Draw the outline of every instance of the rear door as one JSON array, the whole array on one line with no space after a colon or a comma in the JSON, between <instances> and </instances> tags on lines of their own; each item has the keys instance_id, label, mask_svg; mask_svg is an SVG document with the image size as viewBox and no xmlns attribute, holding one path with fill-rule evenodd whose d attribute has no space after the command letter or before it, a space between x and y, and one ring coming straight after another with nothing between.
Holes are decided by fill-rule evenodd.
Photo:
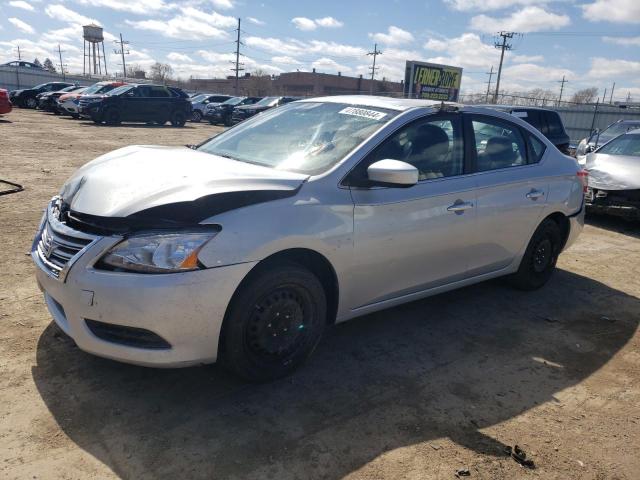
<instances>
[{"instance_id":1,"label":"rear door","mask_svg":"<svg viewBox=\"0 0 640 480\"><path fill-rule=\"evenodd\" d=\"M167 87L161 86L149 86L150 97L148 100L144 115L145 115L145 121L154 121L163 118L169 118L172 112L174 99L176 98L172 94Z\"/></svg>"},{"instance_id":2,"label":"rear door","mask_svg":"<svg viewBox=\"0 0 640 480\"><path fill-rule=\"evenodd\" d=\"M544 154L544 144L527 131L508 121L491 116L465 113L465 124L468 137L473 139L472 148L476 187L477 215L477 227L469 262L469 273L475 276L499 270L510 265L526 245L544 210L549 186L539 162Z\"/></svg>"}]
</instances>

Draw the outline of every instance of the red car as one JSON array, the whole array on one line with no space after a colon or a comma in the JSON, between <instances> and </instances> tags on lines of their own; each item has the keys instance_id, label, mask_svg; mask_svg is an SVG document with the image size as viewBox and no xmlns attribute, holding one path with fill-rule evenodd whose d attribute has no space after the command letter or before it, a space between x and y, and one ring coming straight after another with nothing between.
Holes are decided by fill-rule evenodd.
<instances>
[{"instance_id":1,"label":"red car","mask_svg":"<svg viewBox=\"0 0 640 480\"><path fill-rule=\"evenodd\" d=\"M0 115L8 113L12 111L12 104L9 99L8 91L5 89L0 89Z\"/></svg>"}]
</instances>

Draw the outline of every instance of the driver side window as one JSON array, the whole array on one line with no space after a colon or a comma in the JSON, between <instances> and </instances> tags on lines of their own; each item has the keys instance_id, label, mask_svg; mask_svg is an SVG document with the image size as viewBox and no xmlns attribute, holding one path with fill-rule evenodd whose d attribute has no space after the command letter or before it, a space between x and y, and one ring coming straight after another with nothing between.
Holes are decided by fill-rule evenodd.
<instances>
[{"instance_id":1,"label":"driver side window","mask_svg":"<svg viewBox=\"0 0 640 480\"><path fill-rule=\"evenodd\" d=\"M417 168L419 173L419 181L462 175L464 171L464 160L462 134L462 124L460 116L429 116L406 125L394 133L381 144L354 170L352 179L349 183L353 185L366 185L367 181L366 169L372 164L380 160L388 159L399 160L410 164Z\"/></svg>"}]
</instances>

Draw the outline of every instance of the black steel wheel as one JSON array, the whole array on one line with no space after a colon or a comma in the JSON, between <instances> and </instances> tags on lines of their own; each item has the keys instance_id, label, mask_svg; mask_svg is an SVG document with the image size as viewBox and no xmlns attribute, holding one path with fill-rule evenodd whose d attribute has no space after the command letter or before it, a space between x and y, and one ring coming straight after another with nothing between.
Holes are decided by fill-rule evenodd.
<instances>
[{"instance_id":1,"label":"black steel wheel","mask_svg":"<svg viewBox=\"0 0 640 480\"><path fill-rule=\"evenodd\" d=\"M37 107L37 101L36 99L32 97L28 97L25 101L24 103L27 108L34 109Z\"/></svg>"},{"instance_id":2,"label":"black steel wheel","mask_svg":"<svg viewBox=\"0 0 640 480\"><path fill-rule=\"evenodd\" d=\"M534 233L528 245L517 273L512 276L512 283L518 288L525 290L532 290L537 289L545 285L551 276L555 268L559 253L562 246L562 238L561 231L558 225L554 220L546 219L541 224Z\"/></svg>"},{"instance_id":3,"label":"black steel wheel","mask_svg":"<svg viewBox=\"0 0 640 480\"><path fill-rule=\"evenodd\" d=\"M305 268L295 264L288 264L270 268L252 276L239 290L234 297L224 323L222 337L222 358L225 365L239 375L250 381L269 381L288 375L306 360L315 348L321 337L326 321L326 299L323 287L317 278Z\"/></svg>"},{"instance_id":4,"label":"black steel wheel","mask_svg":"<svg viewBox=\"0 0 640 480\"><path fill-rule=\"evenodd\" d=\"M203 117L202 112L199 110L194 110L192 114L192 121L197 123L201 121Z\"/></svg>"}]
</instances>

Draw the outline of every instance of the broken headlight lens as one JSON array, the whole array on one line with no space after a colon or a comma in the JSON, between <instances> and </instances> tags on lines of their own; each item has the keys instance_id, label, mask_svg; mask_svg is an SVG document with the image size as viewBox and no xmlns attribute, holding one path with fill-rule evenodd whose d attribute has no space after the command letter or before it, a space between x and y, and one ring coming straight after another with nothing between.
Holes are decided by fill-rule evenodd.
<instances>
[{"instance_id":1,"label":"broken headlight lens","mask_svg":"<svg viewBox=\"0 0 640 480\"><path fill-rule=\"evenodd\" d=\"M181 272L199 269L198 254L205 244L216 235L218 231L209 231L205 232L159 233L131 236L122 241L110 249L99 262L108 268L143 273L164 273Z\"/></svg>"}]
</instances>

